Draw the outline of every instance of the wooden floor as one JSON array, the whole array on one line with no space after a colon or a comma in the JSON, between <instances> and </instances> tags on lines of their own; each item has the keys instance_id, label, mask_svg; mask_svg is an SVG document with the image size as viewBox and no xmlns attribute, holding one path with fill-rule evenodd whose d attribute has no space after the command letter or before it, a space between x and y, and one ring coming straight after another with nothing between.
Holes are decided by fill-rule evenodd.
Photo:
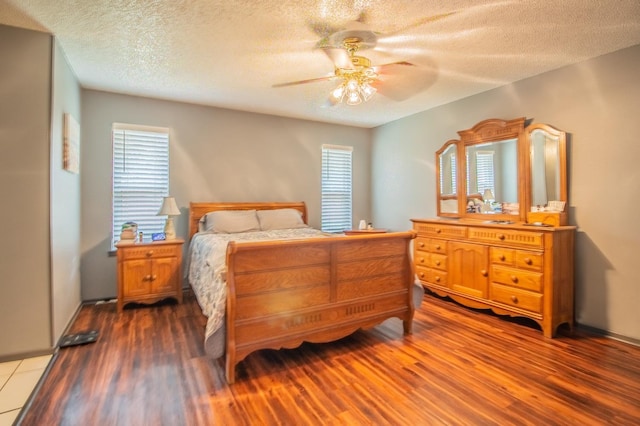
<instances>
[{"instance_id":1,"label":"wooden floor","mask_svg":"<svg viewBox=\"0 0 640 426\"><path fill-rule=\"evenodd\" d=\"M299 349L255 352L237 366L238 381L230 387L225 382L222 364L205 358L202 347L205 320L190 292L182 305L170 304L131 308L118 315L114 304L84 306L70 332L97 329L101 335L96 343L60 350L43 385L22 417L22 425L265 425L345 424L470 425L640 425L640 348L579 330L571 337L544 338L537 326L466 308L428 294L416 312L413 335L404 337L401 322L394 319L368 331L360 331L340 341L324 344L304 344Z\"/></svg>"}]
</instances>

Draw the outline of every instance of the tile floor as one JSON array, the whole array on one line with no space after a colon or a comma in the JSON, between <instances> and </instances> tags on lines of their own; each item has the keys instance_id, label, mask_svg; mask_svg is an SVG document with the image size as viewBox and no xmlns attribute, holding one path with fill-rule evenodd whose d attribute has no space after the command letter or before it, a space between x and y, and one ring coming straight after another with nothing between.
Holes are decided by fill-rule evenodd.
<instances>
[{"instance_id":1,"label":"tile floor","mask_svg":"<svg viewBox=\"0 0 640 426\"><path fill-rule=\"evenodd\" d=\"M52 356L53 355L46 355L27 359L0 363L0 426L11 426L19 414L22 407L27 400L38 381L44 372Z\"/></svg>"}]
</instances>

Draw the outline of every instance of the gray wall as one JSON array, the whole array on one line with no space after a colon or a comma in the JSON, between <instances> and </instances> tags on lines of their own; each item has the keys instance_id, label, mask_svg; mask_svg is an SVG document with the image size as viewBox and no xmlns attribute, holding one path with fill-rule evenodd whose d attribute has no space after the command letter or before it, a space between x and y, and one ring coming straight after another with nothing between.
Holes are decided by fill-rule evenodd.
<instances>
[{"instance_id":1,"label":"gray wall","mask_svg":"<svg viewBox=\"0 0 640 426\"><path fill-rule=\"evenodd\" d=\"M550 72L436 108L377 128L374 132L372 154L372 213L378 226L405 230L411 226L409 218L435 217L435 153L447 140L457 138L457 131L469 128L487 117L508 119L524 116L540 123L546 123L569 133L569 208L571 224L579 226L576 236L576 319L579 323L635 339L640 339L640 286L637 279L637 256L640 251L640 223L632 216L640 210L640 168L637 163L640 156L640 145L635 128L640 110L640 84L637 76L640 65L640 46L635 46L614 53Z\"/></svg>"},{"instance_id":2,"label":"gray wall","mask_svg":"<svg viewBox=\"0 0 640 426\"><path fill-rule=\"evenodd\" d=\"M82 251L81 268L83 300L111 298L116 295L116 258L108 257L111 223L111 125L117 122L170 128L170 190L182 212L176 223L178 237L187 237L188 207L190 201L306 201L308 209L310 225L320 227L320 194L321 144L350 145L354 147L353 162L353 220L370 219L370 146L371 130L243 112L87 90L82 90L83 139L81 161L82 185Z\"/></svg>"},{"instance_id":3,"label":"gray wall","mask_svg":"<svg viewBox=\"0 0 640 426\"><path fill-rule=\"evenodd\" d=\"M0 360L21 358L27 356L51 352L80 304L79 254L80 208L79 176L62 171L63 114L70 111L79 120L80 90L77 81L57 43L49 34L0 25L0 141L2 148L0 159L0 199L4 200L0 214L0 222L4 224L0 261Z\"/></svg>"},{"instance_id":4,"label":"gray wall","mask_svg":"<svg viewBox=\"0 0 640 426\"><path fill-rule=\"evenodd\" d=\"M56 41L53 59L53 92L51 122L51 155L50 162L51 218L51 289L52 321L54 344L62 334L81 303L80 294L80 175L63 170L64 113L70 113L80 125L82 133L82 123L80 113L80 88L75 75L67 63L63 51Z\"/></svg>"}]
</instances>

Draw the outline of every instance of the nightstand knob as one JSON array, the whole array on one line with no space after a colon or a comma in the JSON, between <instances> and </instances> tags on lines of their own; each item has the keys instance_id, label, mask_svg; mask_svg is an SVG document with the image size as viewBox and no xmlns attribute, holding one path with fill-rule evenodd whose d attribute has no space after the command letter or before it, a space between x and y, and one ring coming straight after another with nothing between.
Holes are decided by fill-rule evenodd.
<instances>
[{"instance_id":1,"label":"nightstand knob","mask_svg":"<svg viewBox=\"0 0 640 426\"><path fill-rule=\"evenodd\" d=\"M441 246L440 245L436 245L435 249L436 247L436 250L441 250Z\"/></svg>"},{"instance_id":2,"label":"nightstand knob","mask_svg":"<svg viewBox=\"0 0 640 426\"><path fill-rule=\"evenodd\" d=\"M436 229L436 233L438 233L438 234L442 232L441 229L437 228L439 229Z\"/></svg>"},{"instance_id":3,"label":"nightstand knob","mask_svg":"<svg viewBox=\"0 0 640 426\"><path fill-rule=\"evenodd\" d=\"M498 237L498 239L503 240L505 239L505 235L503 234L499 234Z\"/></svg>"},{"instance_id":4,"label":"nightstand knob","mask_svg":"<svg viewBox=\"0 0 640 426\"><path fill-rule=\"evenodd\" d=\"M441 280L442 279L438 276L436 276L435 279L436 282L440 282Z\"/></svg>"},{"instance_id":5,"label":"nightstand knob","mask_svg":"<svg viewBox=\"0 0 640 426\"><path fill-rule=\"evenodd\" d=\"M420 278L424 278L425 275L424 272L421 272L420 274Z\"/></svg>"},{"instance_id":6,"label":"nightstand knob","mask_svg":"<svg viewBox=\"0 0 640 426\"><path fill-rule=\"evenodd\" d=\"M511 296L511 299L513 303L518 303L518 298L515 296Z\"/></svg>"},{"instance_id":7,"label":"nightstand knob","mask_svg":"<svg viewBox=\"0 0 640 426\"><path fill-rule=\"evenodd\" d=\"M524 259L524 261L527 265L531 265L532 263L532 259L527 257L527 258Z\"/></svg>"},{"instance_id":8,"label":"nightstand knob","mask_svg":"<svg viewBox=\"0 0 640 426\"><path fill-rule=\"evenodd\" d=\"M425 261L423 257L420 258L420 263L424 263Z\"/></svg>"},{"instance_id":9,"label":"nightstand knob","mask_svg":"<svg viewBox=\"0 0 640 426\"><path fill-rule=\"evenodd\" d=\"M518 281L518 277L514 275L511 275L510 278L513 281L511 282L517 283Z\"/></svg>"},{"instance_id":10,"label":"nightstand knob","mask_svg":"<svg viewBox=\"0 0 640 426\"><path fill-rule=\"evenodd\" d=\"M484 269L480 271L482 276L487 277L488 275L488 274L487 270Z\"/></svg>"},{"instance_id":11,"label":"nightstand knob","mask_svg":"<svg viewBox=\"0 0 640 426\"><path fill-rule=\"evenodd\" d=\"M499 258L499 260L504 261L505 261L506 257L504 255L500 255Z\"/></svg>"},{"instance_id":12,"label":"nightstand knob","mask_svg":"<svg viewBox=\"0 0 640 426\"><path fill-rule=\"evenodd\" d=\"M420 247L424 247L425 245L425 243L424 242L420 242L419 245Z\"/></svg>"},{"instance_id":13,"label":"nightstand knob","mask_svg":"<svg viewBox=\"0 0 640 426\"><path fill-rule=\"evenodd\" d=\"M153 254L153 250L151 250L147 252L146 255L147 257L151 257Z\"/></svg>"},{"instance_id":14,"label":"nightstand knob","mask_svg":"<svg viewBox=\"0 0 640 426\"><path fill-rule=\"evenodd\" d=\"M442 263L438 260L434 262L436 263L435 264L438 266Z\"/></svg>"}]
</instances>

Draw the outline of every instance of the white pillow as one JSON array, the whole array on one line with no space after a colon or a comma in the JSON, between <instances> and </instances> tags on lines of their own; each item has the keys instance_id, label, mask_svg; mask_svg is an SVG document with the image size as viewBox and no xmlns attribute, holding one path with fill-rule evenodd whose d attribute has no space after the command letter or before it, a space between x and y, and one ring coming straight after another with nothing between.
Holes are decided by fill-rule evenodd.
<instances>
[{"instance_id":1,"label":"white pillow","mask_svg":"<svg viewBox=\"0 0 640 426\"><path fill-rule=\"evenodd\" d=\"M258 210L257 214L260 225L260 229L264 231L272 230L285 229L304 228L308 227L304 222L302 218L302 213L298 210L290 208L283 209L263 210Z\"/></svg>"},{"instance_id":2,"label":"white pillow","mask_svg":"<svg viewBox=\"0 0 640 426\"><path fill-rule=\"evenodd\" d=\"M260 225L256 214L256 210L221 210L219 211L211 212L204 215L199 224L200 231L205 231L219 233L235 233L256 231L260 231Z\"/></svg>"}]
</instances>

